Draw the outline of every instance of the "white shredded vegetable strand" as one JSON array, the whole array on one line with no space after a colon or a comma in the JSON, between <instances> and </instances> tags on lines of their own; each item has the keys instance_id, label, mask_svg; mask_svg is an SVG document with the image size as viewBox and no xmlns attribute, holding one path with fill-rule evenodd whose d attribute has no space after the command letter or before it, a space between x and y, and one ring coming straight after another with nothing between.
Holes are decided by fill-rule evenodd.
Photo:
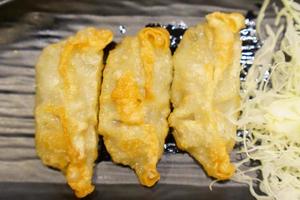
<instances>
[{"instance_id":1,"label":"white shredded vegetable strand","mask_svg":"<svg viewBox=\"0 0 300 200\"><path fill-rule=\"evenodd\" d=\"M242 147L239 152L244 158L236 164L237 170L233 178L234 181L249 184L251 194L257 199L268 199L289 200L300 199L300 4L292 0L281 0L283 7L280 11L276 12L277 16L274 22L278 27L272 29L270 25L265 26L267 37L263 38L264 43L262 47L256 54L254 62L249 71L244 82L241 83L241 90L242 104L241 109L242 113L240 118L237 123L240 129L244 130L243 138L237 137L237 141ZM271 0L266 0L258 17L258 27L262 26L265 11ZM259 161L260 164L249 168L245 166L245 162L249 164L250 160ZM258 194L254 187L257 183L259 188L264 194ZM262 175L258 177L252 175L254 171L258 172Z\"/></svg>"}]
</instances>

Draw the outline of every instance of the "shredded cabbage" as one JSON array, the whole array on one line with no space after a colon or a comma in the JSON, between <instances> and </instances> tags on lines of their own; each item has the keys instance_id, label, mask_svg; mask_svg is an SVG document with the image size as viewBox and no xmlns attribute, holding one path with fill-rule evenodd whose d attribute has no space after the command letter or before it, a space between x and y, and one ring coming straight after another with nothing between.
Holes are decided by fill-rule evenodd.
<instances>
[{"instance_id":1,"label":"shredded cabbage","mask_svg":"<svg viewBox=\"0 0 300 200\"><path fill-rule=\"evenodd\" d=\"M253 65L251 66L244 82L241 83L241 89L242 102L241 109L242 113L240 118L237 122L240 129L244 130L243 136L236 139L243 146L238 153L242 156L242 160L236 163L237 171L233 178L234 181L245 183L249 184L251 194L257 199L274 199L287 200L300 199L300 4L290 0L281 0L283 8L276 13L277 15L275 22L276 28L271 28L270 24L265 26L267 37L262 39L264 42L262 47L256 54ZM266 0L258 17L257 26L260 27L264 17L264 13L271 0ZM259 165L245 167L251 161L259 161ZM264 194L258 194L254 188L254 184L258 184L259 188ZM258 171L261 176L254 176Z\"/></svg>"}]
</instances>

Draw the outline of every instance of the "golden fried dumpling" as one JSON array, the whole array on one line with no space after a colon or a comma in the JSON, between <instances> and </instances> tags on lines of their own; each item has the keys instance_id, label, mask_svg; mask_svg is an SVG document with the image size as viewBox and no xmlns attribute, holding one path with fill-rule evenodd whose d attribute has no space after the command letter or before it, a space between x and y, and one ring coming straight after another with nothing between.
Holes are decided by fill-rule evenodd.
<instances>
[{"instance_id":1,"label":"golden fried dumpling","mask_svg":"<svg viewBox=\"0 0 300 200\"><path fill-rule=\"evenodd\" d=\"M44 164L62 170L66 177L68 183L75 192L77 197L83 197L90 193L94 190L94 186L91 184L94 162L97 157L97 153L98 137L97 132L99 101L103 56L103 48L111 41L113 36L111 31L102 29L88 28L79 31L76 35L58 43L50 45L44 49L40 57L36 66L36 105L35 109L36 127L36 146L37 152Z\"/></svg>"},{"instance_id":2,"label":"golden fried dumpling","mask_svg":"<svg viewBox=\"0 0 300 200\"><path fill-rule=\"evenodd\" d=\"M134 169L141 183L146 186L152 186L159 180L160 176L156 168L157 163L162 154L164 142L168 131L168 125L167 120L170 110L170 87L172 76L172 64L171 53L169 49L169 34L164 28L144 28L134 37L125 37L121 43L109 54L107 64L104 71L102 89L100 100L99 129L100 134L103 135L105 145L114 162L129 166Z\"/></svg>"},{"instance_id":3,"label":"golden fried dumpling","mask_svg":"<svg viewBox=\"0 0 300 200\"><path fill-rule=\"evenodd\" d=\"M233 174L235 170L233 164L231 164L229 155L234 145L234 140L236 132L236 126L231 122L237 119L238 115L237 110L240 104L239 89L239 77L240 67L239 63L241 52L241 43L239 37L239 30L243 27L244 21L244 17L238 13L227 14L216 12L206 16L206 22L190 28L186 31L173 57L174 67L174 78L171 91L171 100L174 106L174 109L169 118L170 126L174 128L173 134L179 148L191 154L204 168L209 176L222 180L229 179Z\"/></svg>"}]
</instances>

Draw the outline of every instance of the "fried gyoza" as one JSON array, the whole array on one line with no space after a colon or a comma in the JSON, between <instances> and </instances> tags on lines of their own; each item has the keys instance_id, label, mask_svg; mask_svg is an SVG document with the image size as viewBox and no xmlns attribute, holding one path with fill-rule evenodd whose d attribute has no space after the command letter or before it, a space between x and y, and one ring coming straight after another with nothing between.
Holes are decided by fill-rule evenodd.
<instances>
[{"instance_id":1,"label":"fried gyoza","mask_svg":"<svg viewBox=\"0 0 300 200\"><path fill-rule=\"evenodd\" d=\"M95 187L91 184L94 162L97 157L98 136L96 131L98 121L97 116L99 104L98 101L100 89L101 76L103 65L103 48L111 41L113 36L111 31L92 28L86 28L64 41L46 47L40 57L36 66L36 105L35 109L36 125L36 146L37 152L44 164L62 170L66 177L68 183L75 192L77 197L83 197L92 192Z\"/></svg>"},{"instance_id":2,"label":"fried gyoza","mask_svg":"<svg viewBox=\"0 0 300 200\"><path fill-rule=\"evenodd\" d=\"M237 119L239 113L236 112L240 104L239 89L239 77L240 67L239 63L241 52L241 43L239 37L239 30L243 27L244 21L244 17L238 13L227 14L216 12L206 16L206 22L190 28L185 33L182 40L173 57L174 67L174 78L171 91L171 100L174 106L174 110L169 117L169 123L174 129L173 135L179 148L188 152L203 166L209 176L222 180L230 178L233 174L235 170L234 166L230 163L230 153L234 145L236 131L236 127L231 121Z\"/></svg>"},{"instance_id":3,"label":"fried gyoza","mask_svg":"<svg viewBox=\"0 0 300 200\"><path fill-rule=\"evenodd\" d=\"M170 111L170 87L172 76L172 63L171 54L169 48L169 34L164 28L145 28L140 31L136 37L127 37L109 54L107 64L104 71L103 78L102 92L100 98L99 132L103 135L105 145L114 162L127 165L134 169L141 183L146 186L152 186L159 180L160 176L156 168L157 163L161 156L163 151L164 140L168 132L168 128L167 117Z\"/></svg>"}]
</instances>

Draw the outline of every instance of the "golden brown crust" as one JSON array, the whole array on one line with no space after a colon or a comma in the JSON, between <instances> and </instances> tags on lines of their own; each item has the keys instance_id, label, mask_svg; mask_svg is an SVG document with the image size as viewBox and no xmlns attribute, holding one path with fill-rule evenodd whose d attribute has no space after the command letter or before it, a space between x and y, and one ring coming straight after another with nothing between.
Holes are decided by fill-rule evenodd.
<instances>
[{"instance_id":1,"label":"golden brown crust","mask_svg":"<svg viewBox=\"0 0 300 200\"><path fill-rule=\"evenodd\" d=\"M208 174L220 180L228 179L233 175L235 168L230 162L229 152L233 149L236 126L229 120L237 120L238 113L235 112L239 106L240 101L239 92L239 60L241 52L239 36L238 32L242 27L244 23L244 19L242 15L236 13L228 14L216 12L206 16L206 22L190 28L185 33L182 40L173 57L174 65L174 78L172 86L172 102L174 105L174 109L169 118L170 125L175 128L174 135L177 145L182 149L188 152L201 163Z\"/></svg>"},{"instance_id":2,"label":"golden brown crust","mask_svg":"<svg viewBox=\"0 0 300 200\"><path fill-rule=\"evenodd\" d=\"M106 147L114 162L128 165L135 170L141 183L146 186L152 186L159 180L160 176L156 168L157 163L163 151L164 140L168 132L167 117L170 111L169 102L169 91L172 75L172 71L171 54L169 48L169 34L165 29L159 28L145 28L140 31L136 37L126 37L109 55L106 67L104 71L104 77L100 99L99 132L104 136L104 140Z\"/></svg>"},{"instance_id":3,"label":"golden brown crust","mask_svg":"<svg viewBox=\"0 0 300 200\"><path fill-rule=\"evenodd\" d=\"M57 168L63 171L67 179L68 183L75 192L77 197L83 197L90 193L94 190L94 186L91 184L94 162L97 157L97 153L98 137L96 131L98 120L97 121L98 100L100 89L101 79L103 49L112 39L112 31L91 28L87 28L80 31L74 36L69 37L66 41L51 45L45 48L36 66L36 79L37 87L35 115L36 119L36 145L37 151L44 164Z\"/></svg>"},{"instance_id":4,"label":"golden brown crust","mask_svg":"<svg viewBox=\"0 0 300 200\"><path fill-rule=\"evenodd\" d=\"M145 75L145 86L146 98L151 98L152 96L151 90L152 82L153 67L155 60L155 49L160 49L164 52L167 52L169 49L169 33L163 28L143 28L138 34L141 50L140 55L141 57Z\"/></svg>"}]
</instances>

